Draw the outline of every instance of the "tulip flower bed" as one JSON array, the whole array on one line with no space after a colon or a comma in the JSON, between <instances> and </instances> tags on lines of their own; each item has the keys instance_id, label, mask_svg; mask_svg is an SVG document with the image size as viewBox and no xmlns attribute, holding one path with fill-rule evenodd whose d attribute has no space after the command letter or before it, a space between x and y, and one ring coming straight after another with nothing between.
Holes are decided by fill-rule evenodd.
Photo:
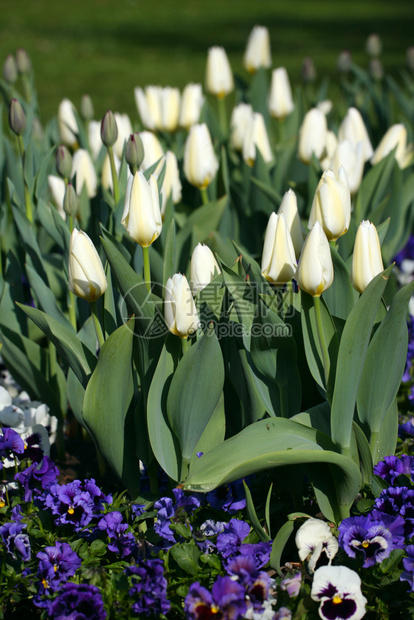
<instances>
[{"instance_id":1,"label":"tulip flower bed","mask_svg":"<svg viewBox=\"0 0 414 620\"><path fill-rule=\"evenodd\" d=\"M414 612L414 508L413 325L409 310L414 289L411 227L414 216L413 128L412 105L414 86L412 49L408 53L408 68L397 77L383 76L378 36L369 38L370 73L353 65L349 55L341 55L341 100L333 107L323 88L316 89L310 62L305 68L306 85L292 90L285 68L272 68L267 28L254 27L244 57L246 76L235 79L223 47L208 50L205 88L190 83L181 95L177 88L150 86L134 90L139 120L109 111L96 122L90 97L83 97L79 111L64 98L54 119L41 128L30 60L23 49L5 60L2 89L9 116L0 136L1 188L0 332L4 369L0 394L0 469L1 617L84 618L136 617L205 619L360 618L396 617ZM69 478L67 454L77 445L82 474ZM92 453L96 463L89 474Z\"/></svg>"}]
</instances>

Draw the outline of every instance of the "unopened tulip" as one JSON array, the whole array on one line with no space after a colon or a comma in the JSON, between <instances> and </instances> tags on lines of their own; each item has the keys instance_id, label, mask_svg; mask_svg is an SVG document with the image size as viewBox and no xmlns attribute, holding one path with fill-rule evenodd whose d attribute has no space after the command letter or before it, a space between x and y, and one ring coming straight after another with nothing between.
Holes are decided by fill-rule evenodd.
<instances>
[{"instance_id":1,"label":"unopened tulip","mask_svg":"<svg viewBox=\"0 0 414 620\"><path fill-rule=\"evenodd\" d=\"M198 123L200 116L202 107L204 103L204 97L201 84L190 83L186 85L182 93L179 120L179 126L188 130L193 124Z\"/></svg>"},{"instance_id":2,"label":"unopened tulip","mask_svg":"<svg viewBox=\"0 0 414 620\"><path fill-rule=\"evenodd\" d=\"M297 200L296 195L292 189L289 189L284 195L278 210L279 215L283 214L285 218L288 229L290 233L295 251L296 258L299 257L303 244L304 238L304 232L297 206Z\"/></svg>"},{"instance_id":3,"label":"unopened tulip","mask_svg":"<svg viewBox=\"0 0 414 620\"><path fill-rule=\"evenodd\" d=\"M286 220L283 214L272 213L269 219L266 231L262 257L261 270L262 275L268 280L276 284L281 284L289 282L293 277L297 269L297 265L295 251Z\"/></svg>"},{"instance_id":4,"label":"unopened tulip","mask_svg":"<svg viewBox=\"0 0 414 620\"><path fill-rule=\"evenodd\" d=\"M88 197L93 198L97 192L97 178L94 166L88 151L82 149L78 149L73 156L72 171L71 177L76 177L76 191L79 196L81 194L83 186L85 185Z\"/></svg>"},{"instance_id":5,"label":"unopened tulip","mask_svg":"<svg viewBox=\"0 0 414 620\"><path fill-rule=\"evenodd\" d=\"M337 63L337 67L339 72L344 74L349 72L351 68L352 64L352 56L350 51L346 49L339 53Z\"/></svg>"},{"instance_id":6,"label":"unopened tulip","mask_svg":"<svg viewBox=\"0 0 414 620\"><path fill-rule=\"evenodd\" d=\"M324 172L317 187L313 201L308 225L309 230L314 226L316 221L320 223L329 241L335 240L346 232L349 228L351 212L351 205L350 192L345 170L341 167L337 176L330 170Z\"/></svg>"},{"instance_id":7,"label":"unopened tulip","mask_svg":"<svg viewBox=\"0 0 414 620\"><path fill-rule=\"evenodd\" d=\"M59 106L58 113L58 125L61 142L67 146L73 146L77 144L77 135L79 131L74 111L74 107L72 103L69 99L63 99Z\"/></svg>"},{"instance_id":8,"label":"unopened tulip","mask_svg":"<svg viewBox=\"0 0 414 620\"><path fill-rule=\"evenodd\" d=\"M184 157L184 172L187 179L191 184L201 189L207 188L217 173L219 166L213 147L210 134L207 126L204 122L203 124L195 124L191 127L185 144Z\"/></svg>"},{"instance_id":9,"label":"unopened tulip","mask_svg":"<svg viewBox=\"0 0 414 620\"><path fill-rule=\"evenodd\" d=\"M262 26L255 26L249 36L244 57L244 66L248 72L253 73L261 67L268 68L272 65L269 30L267 28Z\"/></svg>"},{"instance_id":10,"label":"unopened tulip","mask_svg":"<svg viewBox=\"0 0 414 620\"><path fill-rule=\"evenodd\" d=\"M68 285L70 290L77 296L89 302L95 302L105 291L107 287L107 283L102 263L94 245L90 238L85 232L74 229L71 236L69 254L69 267L68 271L69 281Z\"/></svg>"},{"instance_id":11,"label":"unopened tulip","mask_svg":"<svg viewBox=\"0 0 414 620\"><path fill-rule=\"evenodd\" d=\"M137 106L143 123L148 129L155 129L163 131L173 131L177 128L180 109L180 93L177 88L154 86L147 86L144 91L140 88L135 89L135 94Z\"/></svg>"},{"instance_id":12,"label":"unopened tulip","mask_svg":"<svg viewBox=\"0 0 414 620\"><path fill-rule=\"evenodd\" d=\"M18 77L18 73L16 61L13 55L9 54L6 58L3 67L3 76L4 80L10 84L14 84L17 80Z\"/></svg>"},{"instance_id":13,"label":"unopened tulip","mask_svg":"<svg viewBox=\"0 0 414 620\"><path fill-rule=\"evenodd\" d=\"M333 281L334 271L329 242L320 224L317 220L305 240L299 260L296 278L300 289L314 297L318 297L326 290L330 287Z\"/></svg>"},{"instance_id":14,"label":"unopened tulip","mask_svg":"<svg viewBox=\"0 0 414 620\"><path fill-rule=\"evenodd\" d=\"M378 234L374 224L365 219L359 226L356 234L352 261L351 274L351 281L353 286L358 292L362 293L373 278L384 270L381 253L381 249Z\"/></svg>"},{"instance_id":15,"label":"unopened tulip","mask_svg":"<svg viewBox=\"0 0 414 620\"><path fill-rule=\"evenodd\" d=\"M152 174L148 182L143 173L139 171L128 179L123 213L121 223L133 240L143 247L147 247L151 245L160 234L162 227L162 221L159 202L159 195L157 181Z\"/></svg>"},{"instance_id":16,"label":"unopened tulip","mask_svg":"<svg viewBox=\"0 0 414 620\"><path fill-rule=\"evenodd\" d=\"M315 66L312 57L306 57L303 61L301 69L302 80L306 83L310 83L316 81L317 74Z\"/></svg>"},{"instance_id":17,"label":"unopened tulip","mask_svg":"<svg viewBox=\"0 0 414 620\"><path fill-rule=\"evenodd\" d=\"M16 99L12 99L9 106L9 125L11 130L18 136L22 135L26 127L26 116L22 106L20 102Z\"/></svg>"},{"instance_id":18,"label":"unopened tulip","mask_svg":"<svg viewBox=\"0 0 414 620\"><path fill-rule=\"evenodd\" d=\"M233 108L230 124L230 143L233 148L238 151L242 151L243 147L243 142L245 137L247 124L253 113L253 109L251 105L246 103L241 103Z\"/></svg>"},{"instance_id":19,"label":"unopened tulip","mask_svg":"<svg viewBox=\"0 0 414 620\"><path fill-rule=\"evenodd\" d=\"M161 171L165 168L164 176L160 192L161 194L161 215L164 216L167 200L171 196L173 204L177 204L181 201L182 193L182 188L176 155L171 151L167 151L167 153L163 156L154 172L154 175L157 180L161 174Z\"/></svg>"},{"instance_id":20,"label":"unopened tulip","mask_svg":"<svg viewBox=\"0 0 414 620\"><path fill-rule=\"evenodd\" d=\"M30 73L31 69L31 61L29 56L27 52L24 48L19 48L16 52L16 63L19 74L26 74Z\"/></svg>"},{"instance_id":21,"label":"unopened tulip","mask_svg":"<svg viewBox=\"0 0 414 620\"><path fill-rule=\"evenodd\" d=\"M371 164L375 165L389 154L392 150L396 148L395 157L400 168L405 168L411 163L412 157L412 146L407 147L407 128L402 124L394 124L388 129L374 153L371 159Z\"/></svg>"},{"instance_id":22,"label":"unopened tulip","mask_svg":"<svg viewBox=\"0 0 414 620\"><path fill-rule=\"evenodd\" d=\"M101 139L103 143L106 147L112 147L115 143L118 137L118 128L116 120L114 115L111 110L108 110L103 117L101 124Z\"/></svg>"},{"instance_id":23,"label":"unopened tulip","mask_svg":"<svg viewBox=\"0 0 414 620\"><path fill-rule=\"evenodd\" d=\"M63 219L66 219L66 215L63 209L63 206L65 194L65 183L64 179L58 176L54 175L48 175L48 185L50 193L51 194L53 203L55 204L59 213Z\"/></svg>"},{"instance_id":24,"label":"unopened tulip","mask_svg":"<svg viewBox=\"0 0 414 620\"><path fill-rule=\"evenodd\" d=\"M126 143L125 150L125 158L132 172L135 172L141 166L144 159L144 148L142 140L139 133L135 132L136 133L131 133Z\"/></svg>"},{"instance_id":25,"label":"unopened tulip","mask_svg":"<svg viewBox=\"0 0 414 620\"><path fill-rule=\"evenodd\" d=\"M103 147L103 144L101 138L101 124L99 121L91 120L88 125L88 138L90 150L95 161L98 157L100 152Z\"/></svg>"},{"instance_id":26,"label":"unopened tulip","mask_svg":"<svg viewBox=\"0 0 414 620\"><path fill-rule=\"evenodd\" d=\"M246 131L243 143L243 159L248 165L253 166L256 156L256 150L259 150L263 159L267 163L273 162L273 155L266 127L263 116L259 113L253 113L246 123Z\"/></svg>"},{"instance_id":27,"label":"unopened tulip","mask_svg":"<svg viewBox=\"0 0 414 620\"><path fill-rule=\"evenodd\" d=\"M143 147L144 151L144 158L142 161L140 168L142 170L146 170L154 164L159 161L164 154L163 148L160 142L154 133L147 131L143 131L139 133Z\"/></svg>"},{"instance_id":28,"label":"unopened tulip","mask_svg":"<svg viewBox=\"0 0 414 620\"><path fill-rule=\"evenodd\" d=\"M320 159L325 149L326 136L327 132L327 122L324 113L315 107L307 112L304 118L300 129L298 153L300 158L303 162L308 164L312 157L313 152L317 158Z\"/></svg>"},{"instance_id":29,"label":"unopened tulip","mask_svg":"<svg viewBox=\"0 0 414 620\"><path fill-rule=\"evenodd\" d=\"M165 287L164 314L165 319L168 329L174 334L184 339L196 331L199 324L199 319L197 311L187 279L183 274L174 274L167 282Z\"/></svg>"},{"instance_id":30,"label":"unopened tulip","mask_svg":"<svg viewBox=\"0 0 414 620\"><path fill-rule=\"evenodd\" d=\"M83 94L81 100L80 107L80 111L83 121L89 122L93 119L94 115L94 108L93 103L91 97L87 94Z\"/></svg>"},{"instance_id":31,"label":"unopened tulip","mask_svg":"<svg viewBox=\"0 0 414 620\"><path fill-rule=\"evenodd\" d=\"M381 39L379 35L374 33L367 38L366 45L366 51L369 56L373 57L377 57L381 54L382 50L382 43Z\"/></svg>"},{"instance_id":32,"label":"unopened tulip","mask_svg":"<svg viewBox=\"0 0 414 620\"><path fill-rule=\"evenodd\" d=\"M122 157L125 141L127 141L132 132L133 132L131 122L127 114L121 114L115 111L114 115L118 130L118 136L113 148L114 148L114 152L119 159L123 158Z\"/></svg>"},{"instance_id":33,"label":"unopened tulip","mask_svg":"<svg viewBox=\"0 0 414 620\"><path fill-rule=\"evenodd\" d=\"M347 139L339 143L333 156L330 162L329 167L337 177L342 166L345 170L351 194L355 194L358 190L362 180L364 168L363 149L363 143L360 141L355 149Z\"/></svg>"},{"instance_id":34,"label":"unopened tulip","mask_svg":"<svg viewBox=\"0 0 414 620\"><path fill-rule=\"evenodd\" d=\"M58 173L63 179L67 179L71 176L73 160L71 155L69 151L65 145L59 145L56 150L55 157L56 169Z\"/></svg>"},{"instance_id":35,"label":"unopened tulip","mask_svg":"<svg viewBox=\"0 0 414 620\"><path fill-rule=\"evenodd\" d=\"M136 105L144 127L151 130L155 130L157 121L156 114L157 116L157 110L151 109L150 108L147 98L147 93L142 88L138 87L134 89L134 93ZM147 87L147 89L152 87Z\"/></svg>"},{"instance_id":36,"label":"unopened tulip","mask_svg":"<svg viewBox=\"0 0 414 620\"><path fill-rule=\"evenodd\" d=\"M373 151L372 145L365 125L362 117L359 111L355 107L350 107L339 128L338 134L338 138L341 143L344 140L349 140L353 147L356 148L358 143L362 141L363 147L363 158L365 163L367 161L372 157Z\"/></svg>"},{"instance_id":37,"label":"unopened tulip","mask_svg":"<svg viewBox=\"0 0 414 620\"><path fill-rule=\"evenodd\" d=\"M278 119L282 119L293 111L295 106L294 105L289 79L286 69L284 67L280 67L272 71L272 76L268 106L271 116Z\"/></svg>"},{"instance_id":38,"label":"unopened tulip","mask_svg":"<svg viewBox=\"0 0 414 620\"><path fill-rule=\"evenodd\" d=\"M165 87L160 91L161 104L160 102L161 116L161 121L159 129L162 131L172 132L177 129L180 111L180 93L178 88Z\"/></svg>"},{"instance_id":39,"label":"unopened tulip","mask_svg":"<svg viewBox=\"0 0 414 620\"><path fill-rule=\"evenodd\" d=\"M74 188L71 183L67 183L63 204L64 213L72 217L76 216L79 206L79 201Z\"/></svg>"},{"instance_id":40,"label":"unopened tulip","mask_svg":"<svg viewBox=\"0 0 414 620\"><path fill-rule=\"evenodd\" d=\"M190 270L191 270L191 287L193 295L195 295L201 290L205 288L211 281L216 274L220 273L220 269L212 251L207 245L199 243L195 248L192 254Z\"/></svg>"},{"instance_id":41,"label":"unopened tulip","mask_svg":"<svg viewBox=\"0 0 414 620\"><path fill-rule=\"evenodd\" d=\"M207 91L221 99L234 90L234 82L232 70L226 53L224 48L220 47L213 47L208 50L208 53L206 71L206 87Z\"/></svg>"}]
</instances>

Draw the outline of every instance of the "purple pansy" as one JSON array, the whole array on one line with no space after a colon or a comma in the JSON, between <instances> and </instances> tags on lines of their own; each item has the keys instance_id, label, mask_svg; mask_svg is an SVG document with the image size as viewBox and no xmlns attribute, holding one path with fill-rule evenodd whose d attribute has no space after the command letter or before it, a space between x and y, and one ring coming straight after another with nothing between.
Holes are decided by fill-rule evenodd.
<instances>
[{"instance_id":1,"label":"purple pansy","mask_svg":"<svg viewBox=\"0 0 414 620\"><path fill-rule=\"evenodd\" d=\"M219 487L208 493L207 492L206 499L210 505L217 510L221 510L230 514L233 514L240 510L244 509L246 506L246 499L242 480L238 480L236 481Z\"/></svg>"},{"instance_id":2,"label":"purple pansy","mask_svg":"<svg viewBox=\"0 0 414 620\"><path fill-rule=\"evenodd\" d=\"M411 592L414 592L414 545L408 545L406 548L406 552L408 555L408 557L403 559L403 564L404 570L400 576L400 580L408 582Z\"/></svg>"},{"instance_id":3,"label":"purple pansy","mask_svg":"<svg viewBox=\"0 0 414 620\"><path fill-rule=\"evenodd\" d=\"M263 609L263 604L269 598L270 588L273 582L267 572L258 570L254 557L245 555L239 555L227 563L226 570L229 575L236 579L245 589L249 603L255 611L259 611Z\"/></svg>"},{"instance_id":4,"label":"purple pansy","mask_svg":"<svg viewBox=\"0 0 414 620\"><path fill-rule=\"evenodd\" d=\"M412 456L403 455L402 457L390 456L386 457L374 466L374 474L379 476L390 484L393 484L396 478L402 474L410 477L414 468L414 460Z\"/></svg>"},{"instance_id":5,"label":"purple pansy","mask_svg":"<svg viewBox=\"0 0 414 620\"><path fill-rule=\"evenodd\" d=\"M85 584L65 583L59 595L51 604L48 611L48 617L54 620L105 620L107 615L103 605L102 597L99 588L93 585Z\"/></svg>"},{"instance_id":6,"label":"purple pansy","mask_svg":"<svg viewBox=\"0 0 414 620\"><path fill-rule=\"evenodd\" d=\"M136 543L134 535L131 531L128 531L129 527L127 523L123 523L123 518L121 513L117 511L113 511L104 516L99 522L98 526L101 531L106 531L110 541L108 548L111 551L118 554L123 558L129 556L136 548Z\"/></svg>"},{"instance_id":7,"label":"purple pansy","mask_svg":"<svg viewBox=\"0 0 414 620\"><path fill-rule=\"evenodd\" d=\"M22 486L24 490L24 500L29 501L32 499L34 491L40 488L44 490L49 490L56 481L59 474L59 470L50 458L45 454L40 464L34 463L23 471L16 474L15 478Z\"/></svg>"},{"instance_id":8,"label":"purple pansy","mask_svg":"<svg viewBox=\"0 0 414 620\"><path fill-rule=\"evenodd\" d=\"M0 470L3 466L2 463L2 458L12 457L16 455L20 455L24 453L25 449L25 444L23 440L17 432L10 428L4 427L2 430L2 435L0 435Z\"/></svg>"},{"instance_id":9,"label":"purple pansy","mask_svg":"<svg viewBox=\"0 0 414 620\"><path fill-rule=\"evenodd\" d=\"M363 557L363 567L368 567L380 562L389 556L394 547L392 534L382 521L375 520L369 515L367 516L361 516L351 517L343 520L339 526L339 543L349 557L355 558L358 555Z\"/></svg>"},{"instance_id":10,"label":"purple pansy","mask_svg":"<svg viewBox=\"0 0 414 620\"><path fill-rule=\"evenodd\" d=\"M184 603L184 608L186 616L189 620L202 620L215 617L218 619L235 620L243 617L247 608L245 597L245 590L240 584L228 577L218 577L217 581L213 585L211 593L198 582L192 584L186 597Z\"/></svg>"},{"instance_id":11,"label":"purple pansy","mask_svg":"<svg viewBox=\"0 0 414 620\"><path fill-rule=\"evenodd\" d=\"M412 437L414 434L414 418L410 418L407 422L400 425L399 424L398 431L398 436L403 439L407 438L408 437Z\"/></svg>"},{"instance_id":12,"label":"purple pansy","mask_svg":"<svg viewBox=\"0 0 414 620\"><path fill-rule=\"evenodd\" d=\"M287 592L290 598L293 598L297 597L300 591L302 583L302 576L301 572L296 572L294 575L285 577L280 584L281 589Z\"/></svg>"},{"instance_id":13,"label":"purple pansy","mask_svg":"<svg viewBox=\"0 0 414 620\"><path fill-rule=\"evenodd\" d=\"M404 534L406 538L411 538L414 534L414 489L410 489L407 487L390 487L384 490L376 500L374 506L376 516L379 513L384 513L393 516L402 516L405 522L404 529Z\"/></svg>"},{"instance_id":14,"label":"purple pansy","mask_svg":"<svg viewBox=\"0 0 414 620\"><path fill-rule=\"evenodd\" d=\"M244 540L250 532L250 525L244 521L236 519L231 519L228 524L225 525L222 532L218 535L216 544L218 552L226 559L233 555L237 554Z\"/></svg>"},{"instance_id":15,"label":"purple pansy","mask_svg":"<svg viewBox=\"0 0 414 620\"><path fill-rule=\"evenodd\" d=\"M131 609L135 613L140 614L144 617L159 617L160 614L166 614L169 610L171 606L167 598L167 581L164 575L164 569L163 562L158 559L142 561L136 565L129 566L124 572L129 578L131 586L129 593L133 600Z\"/></svg>"},{"instance_id":16,"label":"purple pansy","mask_svg":"<svg viewBox=\"0 0 414 620\"><path fill-rule=\"evenodd\" d=\"M255 560L257 567L261 568L269 562L272 545L272 541L267 542L249 543L242 544L239 548L239 553L246 555L251 555Z\"/></svg>"},{"instance_id":17,"label":"purple pansy","mask_svg":"<svg viewBox=\"0 0 414 620\"><path fill-rule=\"evenodd\" d=\"M62 582L66 582L69 577L73 576L81 564L81 560L77 554L73 551L68 543L62 543L58 542L53 546L46 546L43 551L39 552L36 556L39 560L39 567L37 575L45 591L50 588L53 591L57 590Z\"/></svg>"},{"instance_id":18,"label":"purple pansy","mask_svg":"<svg viewBox=\"0 0 414 620\"><path fill-rule=\"evenodd\" d=\"M155 532L166 541L173 544L177 542L173 531L170 527L170 524L176 522L185 522L187 518L187 514L191 514L191 512L200 506L201 502L198 496L194 495L185 495L181 489L176 488L173 491L175 501L168 497L163 497L159 500L155 502L154 507L158 512L157 516L157 520L154 526Z\"/></svg>"},{"instance_id":19,"label":"purple pansy","mask_svg":"<svg viewBox=\"0 0 414 620\"><path fill-rule=\"evenodd\" d=\"M6 547L7 552L15 559L19 558L25 561L29 561L31 557L31 549L29 537L23 531L27 526L18 522L8 523L0 526L0 535Z\"/></svg>"}]
</instances>

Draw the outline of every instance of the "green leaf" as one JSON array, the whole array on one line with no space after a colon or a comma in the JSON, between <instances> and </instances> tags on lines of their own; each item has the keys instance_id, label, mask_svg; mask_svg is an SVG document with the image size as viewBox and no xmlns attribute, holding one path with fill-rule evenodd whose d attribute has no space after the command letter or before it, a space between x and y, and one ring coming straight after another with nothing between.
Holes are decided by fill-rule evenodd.
<instances>
[{"instance_id":1,"label":"green leaf","mask_svg":"<svg viewBox=\"0 0 414 620\"><path fill-rule=\"evenodd\" d=\"M200 438L221 396L224 383L224 366L220 347L214 329L203 335L185 354L179 363L172 380L167 399L167 411L168 419L172 429L179 440L183 459L189 461Z\"/></svg>"},{"instance_id":2,"label":"green leaf","mask_svg":"<svg viewBox=\"0 0 414 620\"><path fill-rule=\"evenodd\" d=\"M55 296L49 287L33 268L27 265L26 270L30 284L40 306L44 312L67 328L75 333L72 325L59 308L57 304Z\"/></svg>"},{"instance_id":3,"label":"green leaf","mask_svg":"<svg viewBox=\"0 0 414 620\"><path fill-rule=\"evenodd\" d=\"M226 429L226 424L225 405L224 394L222 394L194 450L191 461L198 459L197 454L200 452L205 453L207 452L224 441Z\"/></svg>"},{"instance_id":4,"label":"green leaf","mask_svg":"<svg viewBox=\"0 0 414 620\"><path fill-rule=\"evenodd\" d=\"M331 244L331 252L335 276L332 284L323 294L323 299L327 306L331 315L346 320L355 303L358 298L358 292L351 286L350 274L343 259Z\"/></svg>"},{"instance_id":5,"label":"green leaf","mask_svg":"<svg viewBox=\"0 0 414 620\"><path fill-rule=\"evenodd\" d=\"M280 577L285 577L281 569L281 558L285 547L290 537L294 530L294 520L289 520L279 529L277 534L273 541L272 548L270 556L270 566L277 572Z\"/></svg>"},{"instance_id":6,"label":"green leaf","mask_svg":"<svg viewBox=\"0 0 414 620\"><path fill-rule=\"evenodd\" d=\"M362 474L362 481L364 484L368 484L373 472L373 463L369 444L365 435L363 431L358 424L354 420L353 425L353 431L356 440L359 457L361 476Z\"/></svg>"},{"instance_id":7,"label":"green leaf","mask_svg":"<svg viewBox=\"0 0 414 620\"><path fill-rule=\"evenodd\" d=\"M344 327L339 347L332 404L331 423L332 440L344 449L349 450L351 442L352 423L359 384L365 360L372 329L383 292L387 283L388 276L392 271L392 266L373 279L360 297L349 315Z\"/></svg>"},{"instance_id":8,"label":"green leaf","mask_svg":"<svg viewBox=\"0 0 414 620\"><path fill-rule=\"evenodd\" d=\"M201 555L201 552L196 545L194 541L182 543L173 546L170 551L172 556L180 567L187 573L191 575L195 578L199 571L198 561Z\"/></svg>"},{"instance_id":9,"label":"green leaf","mask_svg":"<svg viewBox=\"0 0 414 620\"><path fill-rule=\"evenodd\" d=\"M245 481L243 479L243 485L246 497L246 505L247 515L253 527L259 538L262 542L267 542L270 540L270 536L266 532L261 525L256 512L250 490Z\"/></svg>"},{"instance_id":10,"label":"green leaf","mask_svg":"<svg viewBox=\"0 0 414 620\"><path fill-rule=\"evenodd\" d=\"M136 452L134 426L134 422L130 407L134 392L132 370L133 320L116 329L101 347L98 362L86 389L83 407L83 417L100 450L110 465L128 489L134 499L139 490L139 462Z\"/></svg>"},{"instance_id":11,"label":"green leaf","mask_svg":"<svg viewBox=\"0 0 414 620\"><path fill-rule=\"evenodd\" d=\"M176 266L175 243L176 238L175 229L175 222L176 221L172 220L167 233L165 248L164 253L163 276L163 283L164 287L169 278L173 276L176 272Z\"/></svg>"}]
</instances>

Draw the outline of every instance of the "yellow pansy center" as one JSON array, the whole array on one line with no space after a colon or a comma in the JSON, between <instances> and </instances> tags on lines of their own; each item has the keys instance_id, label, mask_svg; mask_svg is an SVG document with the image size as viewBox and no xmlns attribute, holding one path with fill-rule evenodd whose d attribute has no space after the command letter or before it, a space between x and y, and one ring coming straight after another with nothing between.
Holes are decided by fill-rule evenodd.
<instances>
[{"instance_id":1,"label":"yellow pansy center","mask_svg":"<svg viewBox=\"0 0 414 620\"><path fill-rule=\"evenodd\" d=\"M67 514L73 515L74 513L74 509L72 505L70 505L67 512L69 513Z\"/></svg>"},{"instance_id":2,"label":"yellow pansy center","mask_svg":"<svg viewBox=\"0 0 414 620\"><path fill-rule=\"evenodd\" d=\"M338 604L342 603L342 599L339 595L335 595L332 600L332 601L334 604Z\"/></svg>"}]
</instances>

